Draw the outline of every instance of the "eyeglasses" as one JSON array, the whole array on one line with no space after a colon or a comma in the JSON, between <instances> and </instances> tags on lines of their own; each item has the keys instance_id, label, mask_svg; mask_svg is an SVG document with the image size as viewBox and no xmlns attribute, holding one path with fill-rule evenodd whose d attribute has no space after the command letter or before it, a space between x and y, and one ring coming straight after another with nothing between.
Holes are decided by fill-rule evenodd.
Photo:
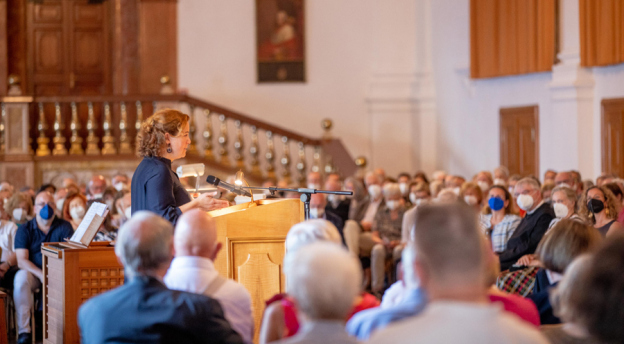
<instances>
[{"instance_id":1,"label":"eyeglasses","mask_svg":"<svg viewBox=\"0 0 624 344\"><path fill-rule=\"evenodd\" d=\"M34 206L37 207L44 207L46 205L54 206L54 202L43 202L45 203L38 202L40 203L35 203Z\"/></svg>"}]
</instances>

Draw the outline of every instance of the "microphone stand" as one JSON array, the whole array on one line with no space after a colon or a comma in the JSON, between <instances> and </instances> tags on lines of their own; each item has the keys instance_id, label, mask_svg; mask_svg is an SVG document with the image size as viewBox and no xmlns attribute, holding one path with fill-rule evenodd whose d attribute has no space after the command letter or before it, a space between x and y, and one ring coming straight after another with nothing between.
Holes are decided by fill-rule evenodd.
<instances>
[{"instance_id":1,"label":"microphone stand","mask_svg":"<svg viewBox=\"0 0 624 344\"><path fill-rule=\"evenodd\" d=\"M321 194L348 195L353 195L353 191L334 191L303 188L291 189L293 188L262 187L251 187L240 187L241 189L245 189L252 190L252 195L254 190L269 190L272 196L275 196L275 192L283 191L286 192L296 192L301 194L300 199L304 204L304 208L305 220L310 219L310 202L312 194Z\"/></svg>"}]
</instances>

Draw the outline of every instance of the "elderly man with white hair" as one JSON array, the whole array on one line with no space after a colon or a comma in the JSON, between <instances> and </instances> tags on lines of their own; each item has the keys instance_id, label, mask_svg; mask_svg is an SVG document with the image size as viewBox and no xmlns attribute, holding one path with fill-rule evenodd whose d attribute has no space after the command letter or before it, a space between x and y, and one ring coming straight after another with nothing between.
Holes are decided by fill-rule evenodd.
<instances>
[{"instance_id":1,"label":"elderly man with white hair","mask_svg":"<svg viewBox=\"0 0 624 344\"><path fill-rule=\"evenodd\" d=\"M173 226L167 221L153 213L140 210L120 228L115 248L115 252L120 262L124 265L127 281L124 285L89 299L79 308L78 321L81 331L82 343L181 343L244 343L239 334L231 328L218 301L203 295L168 289L162 282L173 257Z\"/></svg>"},{"instance_id":2,"label":"elderly man with white hair","mask_svg":"<svg viewBox=\"0 0 624 344\"><path fill-rule=\"evenodd\" d=\"M182 214L177 223L174 238L175 257L164 279L165 284L171 289L191 292L208 296L220 302L226 318L230 323L233 329L239 333L246 343L253 343L254 324L250 294L244 286L230 279L220 276L213 263L222 247L222 243L217 242L216 224L213 218L205 212L198 209L194 209Z\"/></svg>"},{"instance_id":3,"label":"elderly man with white hair","mask_svg":"<svg viewBox=\"0 0 624 344\"><path fill-rule=\"evenodd\" d=\"M509 239L507 243L506 249L499 254L501 270L507 270L526 254L533 254L537 248L537 246L549 227L550 223L555 217L554 211L551 205L544 202L541 195L540 187L536 180L532 178L524 178L517 182L514 189L514 197L517 198L517 205L527 213Z\"/></svg>"}]
</instances>

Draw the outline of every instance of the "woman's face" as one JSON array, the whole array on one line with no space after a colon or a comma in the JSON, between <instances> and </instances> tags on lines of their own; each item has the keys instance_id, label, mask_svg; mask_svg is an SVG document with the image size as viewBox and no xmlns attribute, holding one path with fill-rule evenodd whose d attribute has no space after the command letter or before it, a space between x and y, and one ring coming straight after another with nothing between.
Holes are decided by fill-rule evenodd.
<instances>
[{"instance_id":1,"label":"woman's face","mask_svg":"<svg viewBox=\"0 0 624 344\"><path fill-rule=\"evenodd\" d=\"M558 191L552 194L552 201L553 205L559 203L564 204L568 209L568 214L566 218L570 216L574 213L574 203L572 202L568 199L563 191Z\"/></svg>"},{"instance_id":2,"label":"woman's face","mask_svg":"<svg viewBox=\"0 0 624 344\"><path fill-rule=\"evenodd\" d=\"M86 209L86 205L84 201L79 197L74 197L71 201L69 205L69 209L72 210L70 209L76 208L81 206Z\"/></svg>"},{"instance_id":3,"label":"woman's face","mask_svg":"<svg viewBox=\"0 0 624 344\"><path fill-rule=\"evenodd\" d=\"M601 201L605 204L604 205L603 213L607 207L608 206L604 195L600 189L596 189L596 188L588 191L587 198L587 202L588 202L592 199L596 199Z\"/></svg>"},{"instance_id":4,"label":"woman's face","mask_svg":"<svg viewBox=\"0 0 624 344\"><path fill-rule=\"evenodd\" d=\"M473 196L479 201L477 202L481 202L480 196L476 190L472 188L467 188L464 192L464 196Z\"/></svg>"},{"instance_id":5,"label":"woman's face","mask_svg":"<svg viewBox=\"0 0 624 344\"><path fill-rule=\"evenodd\" d=\"M186 150L188 146L191 142L189 134L189 123L187 122L183 127L178 136L169 136L169 141L172 151L171 155L173 156L172 160L184 158L186 154Z\"/></svg>"},{"instance_id":6,"label":"woman's face","mask_svg":"<svg viewBox=\"0 0 624 344\"><path fill-rule=\"evenodd\" d=\"M509 200L504 199L506 198L505 192L499 188L496 187L489 190L488 197L488 201L489 199L490 198L495 197L499 198L504 201L504 205L503 209L505 209L507 208L509 204Z\"/></svg>"}]
</instances>

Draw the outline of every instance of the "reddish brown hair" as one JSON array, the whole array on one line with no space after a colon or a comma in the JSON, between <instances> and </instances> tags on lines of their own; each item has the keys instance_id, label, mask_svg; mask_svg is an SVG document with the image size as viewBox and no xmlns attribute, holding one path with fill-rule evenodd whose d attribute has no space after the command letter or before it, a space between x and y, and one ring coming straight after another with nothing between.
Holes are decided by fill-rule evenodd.
<instances>
[{"instance_id":1,"label":"reddish brown hair","mask_svg":"<svg viewBox=\"0 0 624 344\"><path fill-rule=\"evenodd\" d=\"M156 112L150 117L143 121L138 137L137 154L140 157L151 157L160 156L160 153L166 143L165 134L173 136L178 136L183 128L189 121L189 116L177 110L171 109L163 109Z\"/></svg>"}]
</instances>

